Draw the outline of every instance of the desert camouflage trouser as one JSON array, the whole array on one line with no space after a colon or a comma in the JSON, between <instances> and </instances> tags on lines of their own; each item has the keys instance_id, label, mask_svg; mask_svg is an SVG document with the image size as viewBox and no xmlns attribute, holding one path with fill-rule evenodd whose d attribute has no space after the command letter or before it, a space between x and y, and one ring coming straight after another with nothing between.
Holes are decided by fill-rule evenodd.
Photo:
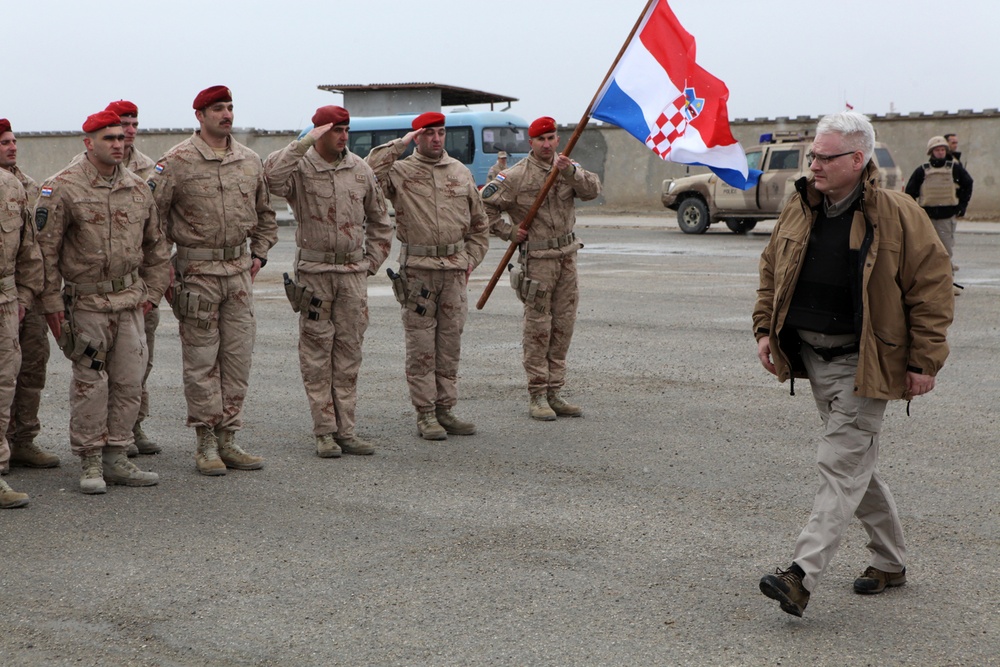
<instances>
[{"instance_id":1,"label":"desert camouflage trouser","mask_svg":"<svg viewBox=\"0 0 1000 667\"><path fill-rule=\"evenodd\" d=\"M188 408L187 425L192 427L205 426L213 429L238 430L242 427L242 410L248 386L256 328L253 306L252 283L249 270L234 276L189 275L184 277L184 289L198 295L201 300L218 305L218 309L207 313L204 322L213 325L207 327L185 320L179 322L182 351L184 391Z\"/></svg>"},{"instance_id":2,"label":"desert camouflage trouser","mask_svg":"<svg viewBox=\"0 0 1000 667\"><path fill-rule=\"evenodd\" d=\"M0 423L8 423L11 415L11 406L13 401L15 384L21 361L21 352L18 337L18 304L16 300L0 305ZM0 433L0 467L4 467L8 463L10 456L10 450L5 431Z\"/></svg>"},{"instance_id":3,"label":"desert camouflage trouser","mask_svg":"<svg viewBox=\"0 0 1000 667\"><path fill-rule=\"evenodd\" d=\"M149 396L147 388L147 381L153 367L154 355L155 333L158 327L160 320L160 308L152 308L144 318L144 332L148 354L148 358L142 382L141 399L140 407L136 422L142 422L149 414Z\"/></svg>"},{"instance_id":4,"label":"desert camouflage trouser","mask_svg":"<svg viewBox=\"0 0 1000 667\"><path fill-rule=\"evenodd\" d=\"M438 305L433 316L421 315L405 306L401 308L406 347L406 376L412 403L418 412L434 411L435 406L452 407L457 404L458 396L457 386L462 334L468 310L466 275L462 270L429 270L407 267L405 271L407 282L412 285L419 281Z\"/></svg>"},{"instance_id":5,"label":"desert camouflage trouser","mask_svg":"<svg viewBox=\"0 0 1000 667\"><path fill-rule=\"evenodd\" d=\"M47 362L50 356L50 344L47 324L43 313L37 303L32 309L28 310L20 326L21 367L17 379L7 437L9 442L18 443L31 442L40 432L40 423L38 417L41 394L45 386Z\"/></svg>"},{"instance_id":6,"label":"desert camouflage trouser","mask_svg":"<svg viewBox=\"0 0 1000 667\"><path fill-rule=\"evenodd\" d=\"M529 395L545 394L547 390L559 390L565 385L566 361L576 319L579 294L577 278L576 253L557 258L549 259L528 259L525 277L543 285L549 294L550 305L547 312L540 312L531 302L524 305L523 349L523 363L527 376Z\"/></svg>"},{"instance_id":7,"label":"desert camouflage trouser","mask_svg":"<svg viewBox=\"0 0 1000 667\"><path fill-rule=\"evenodd\" d=\"M103 370L95 370L87 365L91 361L87 356L72 364L72 376L70 388L70 417L69 432L71 451L79 456L100 452L104 446L126 447L134 442L132 430L139 409L142 377L146 364L147 353L144 338L141 306L115 313L87 311L77 309L73 311L73 330L78 338L83 337L93 346L108 351ZM71 326L67 319L62 326Z\"/></svg>"},{"instance_id":8,"label":"desert camouflage trouser","mask_svg":"<svg viewBox=\"0 0 1000 667\"><path fill-rule=\"evenodd\" d=\"M365 272L349 273L326 272L315 274L300 273L297 282L313 291L315 299L332 303L332 318L311 320L306 310L299 313L299 352L300 368L314 426L313 435L334 434L338 439L354 437L357 381L362 359L362 346L369 319L367 300L367 276Z\"/></svg>"}]
</instances>

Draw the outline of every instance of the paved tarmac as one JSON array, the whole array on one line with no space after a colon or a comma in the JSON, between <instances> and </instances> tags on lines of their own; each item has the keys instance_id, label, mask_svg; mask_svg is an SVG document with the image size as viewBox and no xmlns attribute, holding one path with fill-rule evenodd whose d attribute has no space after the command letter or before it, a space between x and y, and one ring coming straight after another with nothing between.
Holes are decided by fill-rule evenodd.
<instances>
[{"instance_id":1,"label":"paved tarmac","mask_svg":"<svg viewBox=\"0 0 1000 667\"><path fill-rule=\"evenodd\" d=\"M291 264L294 228L286 228L256 286L258 340L241 444L267 457L266 469L209 479L194 472L192 430L185 428L177 327L165 309L151 384L154 411L146 426L165 452L136 461L161 475L159 487L110 489L104 496L81 496L66 436L69 365L55 348L43 404L41 443L61 455L63 468L14 471L4 479L32 496L28 508L0 512L0 664L28 665L1000 665L1000 469L997 465L1000 239L996 223L962 223L956 254L963 291L950 337L953 352L932 394L887 410L880 463L902 513L910 553L908 585L871 598L854 595L850 583L867 565L864 532L856 522L801 620L785 614L757 591L759 576L788 563L795 538L808 515L817 480L813 458L819 419L805 382L793 396L758 365L749 321L768 224L743 237L715 227L703 236L681 235L668 212L663 217L582 216L581 307L570 359L568 397L584 406L585 417L541 424L527 418L527 398L520 360L520 306L502 282L483 311L470 311L464 341L459 414L478 423L479 434L435 443L419 440L403 377L403 339L398 310L384 272L370 282L370 319L359 391L359 433L378 444L376 456L323 460L314 456L309 415L297 365L297 323L282 292L280 276ZM505 246L497 242L469 285L473 305Z\"/></svg>"}]
</instances>

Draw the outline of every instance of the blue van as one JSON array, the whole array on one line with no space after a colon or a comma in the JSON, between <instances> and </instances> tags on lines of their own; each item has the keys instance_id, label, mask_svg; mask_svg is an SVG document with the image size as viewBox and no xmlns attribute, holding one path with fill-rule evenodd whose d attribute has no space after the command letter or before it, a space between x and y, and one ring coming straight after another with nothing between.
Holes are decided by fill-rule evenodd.
<instances>
[{"instance_id":1,"label":"blue van","mask_svg":"<svg viewBox=\"0 0 1000 667\"><path fill-rule=\"evenodd\" d=\"M523 119L507 112L462 110L445 114L446 141L445 149L449 155L467 166L474 176L477 186L484 187L489 169L496 163L498 150L508 152L508 167L527 156L530 149L528 141L528 123ZM375 147L401 137L411 131L411 122L418 114L371 117L352 116L350 120L349 147L352 152L363 158ZM413 148L412 142L404 156L409 155ZM310 130L311 126L301 132L300 137Z\"/></svg>"}]
</instances>

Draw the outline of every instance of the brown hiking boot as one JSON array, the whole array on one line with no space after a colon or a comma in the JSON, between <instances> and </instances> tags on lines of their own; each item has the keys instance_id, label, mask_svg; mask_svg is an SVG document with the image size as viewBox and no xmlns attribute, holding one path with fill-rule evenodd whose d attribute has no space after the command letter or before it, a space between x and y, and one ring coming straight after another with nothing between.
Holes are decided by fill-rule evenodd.
<instances>
[{"instance_id":1,"label":"brown hiking boot","mask_svg":"<svg viewBox=\"0 0 1000 667\"><path fill-rule=\"evenodd\" d=\"M438 421L434 412L419 412L417 421L418 431L421 437L426 440L447 440L447 432Z\"/></svg>"},{"instance_id":2,"label":"brown hiking boot","mask_svg":"<svg viewBox=\"0 0 1000 667\"><path fill-rule=\"evenodd\" d=\"M476 427L474 423L461 420L454 415L451 408L440 406L435 407L435 415L438 422L445 430L447 434L456 435L473 435L476 431Z\"/></svg>"},{"instance_id":3,"label":"brown hiking boot","mask_svg":"<svg viewBox=\"0 0 1000 667\"><path fill-rule=\"evenodd\" d=\"M897 587L906 584L906 571L905 567L901 572L886 572L874 567L869 566L860 577L856 578L853 584L854 591L859 594L877 594L882 592L888 587Z\"/></svg>"},{"instance_id":4,"label":"brown hiking boot","mask_svg":"<svg viewBox=\"0 0 1000 667\"><path fill-rule=\"evenodd\" d=\"M218 453L226 467L242 470L257 470L264 467L264 457L249 454L235 443L235 431L227 430L218 430L217 435L219 444Z\"/></svg>"},{"instance_id":5,"label":"brown hiking boot","mask_svg":"<svg viewBox=\"0 0 1000 667\"><path fill-rule=\"evenodd\" d=\"M214 430L207 427L200 426L196 427L197 439L195 459L198 472L204 475L211 476L225 475L227 470L224 462L220 459L218 451L218 442Z\"/></svg>"},{"instance_id":6,"label":"brown hiking boot","mask_svg":"<svg viewBox=\"0 0 1000 667\"><path fill-rule=\"evenodd\" d=\"M779 601L781 610L796 616L801 617L808 603L810 595L809 591L805 589L802 582L803 576L801 569L794 564L787 570L776 569L775 575L766 575L761 578L759 585L761 592L769 598Z\"/></svg>"},{"instance_id":7,"label":"brown hiking boot","mask_svg":"<svg viewBox=\"0 0 1000 667\"><path fill-rule=\"evenodd\" d=\"M547 400L548 404L554 413L559 416L580 417L583 413L582 408L577 405L571 404L562 399L557 391L549 391L547 395Z\"/></svg>"},{"instance_id":8,"label":"brown hiking boot","mask_svg":"<svg viewBox=\"0 0 1000 667\"><path fill-rule=\"evenodd\" d=\"M334 438L332 434L315 435L316 447L316 452L319 457L324 458L337 458L341 456L342 452L341 448Z\"/></svg>"},{"instance_id":9,"label":"brown hiking boot","mask_svg":"<svg viewBox=\"0 0 1000 667\"><path fill-rule=\"evenodd\" d=\"M158 484L158 474L151 472L146 472L141 470L128 460L124 448L114 447L106 447L103 452L102 457L103 476L106 482L113 484L134 487L152 486Z\"/></svg>"},{"instance_id":10,"label":"brown hiking boot","mask_svg":"<svg viewBox=\"0 0 1000 667\"><path fill-rule=\"evenodd\" d=\"M83 456L81 460L82 472L80 483L81 493L90 495L95 494L102 494L106 492L106 484L103 474L103 464L101 452L96 452Z\"/></svg>"},{"instance_id":11,"label":"brown hiking boot","mask_svg":"<svg viewBox=\"0 0 1000 667\"><path fill-rule=\"evenodd\" d=\"M529 414L532 419L544 421L555 421L557 417L556 412L551 408L544 393L530 396Z\"/></svg>"},{"instance_id":12,"label":"brown hiking boot","mask_svg":"<svg viewBox=\"0 0 1000 667\"><path fill-rule=\"evenodd\" d=\"M375 448L373 444L355 436L348 438L336 438L335 441L339 446L344 454L355 455L371 455L375 453Z\"/></svg>"},{"instance_id":13,"label":"brown hiking boot","mask_svg":"<svg viewBox=\"0 0 1000 667\"><path fill-rule=\"evenodd\" d=\"M27 494L14 491L5 481L0 480L0 509L8 509L20 507L27 505L29 501L29 496Z\"/></svg>"},{"instance_id":14,"label":"brown hiking boot","mask_svg":"<svg viewBox=\"0 0 1000 667\"><path fill-rule=\"evenodd\" d=\"M43 449L32 441L28 441L19 443L15 442L10 442L10 464L16 466L22 466L32 468L49 468L58 467L60 463L59 457Z\"/></svg>"},{"instance_id":15,"label":"brown hiking boot","mask_svg":"<svg viewBox=\"0 0 1000 667\"><path fill-rule=\"evenodd\" d=\"M160 453L162 449L156 442L151 440L145 433L140 422L136 422L133 428L134 444L138 455L154 455ZM131 452L129 455L132 456Z\"/></svg>"}]
</instances>

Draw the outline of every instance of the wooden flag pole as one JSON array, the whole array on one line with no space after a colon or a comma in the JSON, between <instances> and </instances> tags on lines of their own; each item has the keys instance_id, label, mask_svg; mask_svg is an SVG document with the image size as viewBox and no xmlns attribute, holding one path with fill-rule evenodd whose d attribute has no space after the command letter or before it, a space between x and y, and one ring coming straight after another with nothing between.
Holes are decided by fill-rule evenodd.
<instances>
[{"instance_id":1,"label":"wooden flag pole","mask_svg":"<svg viewBox=\"0 0 1000 667\"><path fill-rule=\"evenodd\" d=\"M598 98L639 28L650 7L660 0L648 0L646 5L632 29L607 73L562 152L567 158L571 153L583 131L588 123L594 106L597 102ZM511 243L497 267L477 303L475 308L482 310L517 248L517 230L513 230ZM533 221L545 198L551 189L559 173L553 166L534 202L517 229L528 229Z\"/></svg>"}]
</instances>

